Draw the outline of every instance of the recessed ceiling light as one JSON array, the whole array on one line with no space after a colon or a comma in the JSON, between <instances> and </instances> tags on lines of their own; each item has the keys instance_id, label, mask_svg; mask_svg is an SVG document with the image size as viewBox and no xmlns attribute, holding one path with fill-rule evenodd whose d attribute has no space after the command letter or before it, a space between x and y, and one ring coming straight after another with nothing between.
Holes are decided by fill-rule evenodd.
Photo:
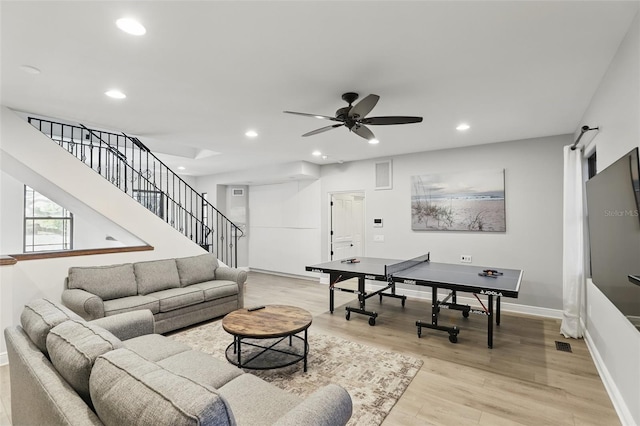
<instances>
[{"instance_id":1,"label":"recessed ceiling light","mask_svg":"<svg viewBox=\"0 0 640 426\"><path fill-rule=\"evenodd\" d=\"M19 67L21 68L20 69L29 74L34 75L40 74L41 72L38 68L28 65L23 65Z\"/></svg>"},{"instance_id":2,"label":"recessed ceiling light","mask_svg":"<svg viewBox=\"0 0 640 426\"><path fill-rule=\"evenodd\" d=\"M455 128L459 131L464 131L469 129L470 127L469 125L465 123L462 123Z\"/></svg>"},{"instance_id":3,"label":"recessed ceiling light","mask_svg":"<svg viewBox=\"0 0 640 426\"><path fill-rule=\"evenodd\" d=\"M104 94L112 98L117 99L122 99L126 98L126 95L122 92L118 90L115 89L109 90Z\"/></svg>"},{"instance_id":4,"label":"recessed ceiling light","mask_svg":"<svg viewBox=\"0 0 640 426\"><path fill-rule=\"evenodd\" d=\"M314 156L318 156L322 155L320 151L316 150L317 151L313 151L312 154Z\"/></svg>"},{"instance_id":5,"label":"recessed ceiling light","mask_svg":"<svg viewBox=\"0 0 640 426\"><path fill-rule=\"evenodd\" d=\"M187 169L183 166L178 166L177 169L180 170L184 170Z\"/></svg>"},{"instance_id":6,"label":"recessed ceiling light","mask_svg":"<svg viewBox=\"0 0 640 426\"><path fill-rule=\"evenodd\" d=\"M254 138L258 136L258 134L257 132L253 130L248 130L250 131L245 132L245 136L252 138Z\"/></svg>"},{"instance_id":7,"label":"recessed ceiling light","mask_svg":"<svg viewBox=\"0 0 640 426\"><path fill-rule=\"evenodd\" d=\"M368 143L374 145L379 143L379 140L378 140L374 138L369 140L368 139Z\"/></svg>"},{"instance_id":8,"label":"recessed ceiling light","mask_svg":"<svg viewBox=\"0 0 640 426\"><path fill-rule=\"evenodd\" d=\"M322 158L324 160L325 160L329 157L326 155L322 155L321 159Z\"/></svg>"},{"instance_id":9,"label":"recessed ceiling light","mask_svg":"<svg viewBox=\"0 0 640 426\"><path fill-rule=\"evenodd\" d=\"M118 28L125 32L129 34L138 36L143 35L147 32L144 26L134 19L130 18L122 18L115 21Z\"/></svg>"}]
</instances>

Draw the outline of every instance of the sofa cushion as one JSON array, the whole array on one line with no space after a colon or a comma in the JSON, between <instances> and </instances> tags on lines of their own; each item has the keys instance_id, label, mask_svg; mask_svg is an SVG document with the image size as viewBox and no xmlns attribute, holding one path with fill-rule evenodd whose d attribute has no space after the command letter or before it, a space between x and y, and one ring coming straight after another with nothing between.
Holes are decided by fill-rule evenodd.
<instances>
[{"instance_id":1,"label":"sofa cushion","mask_svg":"<svg viewBox=\"0 0 640 426\"><path fill-rule=\"evenodd\" d=\"M180 285L184 287L185 286L201 282L210 281L215 279L215 271L218 266L218 261L214 254L204 254L196 256L175 259L180 279Z\"/></svg>"},{"instance_id":2,"label":"sofa cushion","mask_svg":"<svg viewBox=\"0 0 640 426\"><path fill-rule=\"evenodd\" d=\"M160 312L167 312L184 307L201 303L204 301L204 292L198 288L189 287L187 288L177 288L160 291L148 294L147 297L152 297L158 299Z\"/></svg>"},{"instance_id":3,"label":"sofa cushion","mask_svg":"<svg viewBox=\"0 0 640 426\"><path fill-rule=\"evenodd\" d=\"M196 381L201 384L213 387L217 389L243 373L243 371L228 362L217 359L206 353L195 350L189 350L166 358L157 362L160 366L179 375Z\"/></svg>"},{"instance_id":4,"label":"sofa cushion","mask_svg":"<svg viewBox=\"0 0 640 426\"><path fill-rule=\"evenodd\" d=\"M203 290L204 294L204 300L207 301L214 300L230 296L238 295L238 285L236 282L223 280L215 280L194 284L188 287L191 288L197 288Z\"/></svg>"},{"instance_id":5,"label":"sofa cushion","mask_svg":"<svg viewBox=\"0 0 640 426\"><path fill-rule=\"evenodd\" d=\"M138 294L143 295L162 290L180 287L180 278L178 274L178 270L174 259L167 259L165 260L160 260L144 262L138 262L133 265L137 284L137 288Z\"/></svg>"},{"instance_id":6,"label":"sofa cushion","mask_svg":"<svg viewBox=\"0 0 640 426\"><path fill-rule=\"evenodd\" d=\"M149 309L154 314L159 313L159 303L157 299L149 296L130 296L103 302L104 306L105 316L113 315L126 312L143 309Z\"/></svg>"},{"instance_id":7,"label":"sofa cushion","mask_svg":"<svg viewBox=\"0 0 640 426\"><path fill-rule=\"evenodd\" d=\"M192 351L191 347L185 344L158 334L150 334L123 341L124 348L125 347L136 353L149 361L159 361L183 352Z\"/></svg>"},{"instance_id":8,"label":"sofa cushion","mask_svg":"<svg viewBox=\"0 0 640 426\"><path fill-rule=\"evenodd\" d=\"M73 320L84 321L81 317L67 308L48 299L37 299L25 305L20 318L22 327L33 343L46 355L47 353L46 340L50 330L59 324L69 320Z\"/></svg>"},{"instance_id":9,"label":"sofa cushion","mask_svg":"<svg viewBox=\"0 0 640 426\"><path fill-rule=\"evenodd\" d=\"M171 372L125 348L121 348L104 354L96 360L90 379L90 387L91 397L97 414L106 425L136 424L140 426L149 425L235 425L235 419L228 405L215 389Z\"/></svg>"},{"instance_id":10,"label":"sofa cushion","mask_svg":"<svg viewBox=\"0 0 640 426\"><path fill-rule=\"evenodd\" d=\"M81 321L70 320L62 323L52 329L47 338L47 348L52 363L60 374L88 404L90 404L89 385L89 379L94 362L97 357L107 352L122 346L122 342L108 331L96 325Z\"/></svg>"},{"instance_id":11,"label":"sofa cushion","mask_svg":"<svg viewBox=\"0 0 640 426\"><path fill-rule=\"evenodd\" d=\"M225 399L231 408L239 425L270 425L303 401L299 397L282 389L278 388L251 374L243 374L218 389L219 394Z\"/></svg>"},{"instance_id":12,"label":"sofa cushion","mask_svg":"<svg viewBox=\"0 0 640 426\"><path fill-rule=\"evenodd\" d=\"M87 267L73 267L69 268L68 281L68 289L81 289L98 296L105 301L123 297L132 296L137 295L137 285L134 272L133 264L124 264L103 266Z\"/></svg>"}]
</instances>

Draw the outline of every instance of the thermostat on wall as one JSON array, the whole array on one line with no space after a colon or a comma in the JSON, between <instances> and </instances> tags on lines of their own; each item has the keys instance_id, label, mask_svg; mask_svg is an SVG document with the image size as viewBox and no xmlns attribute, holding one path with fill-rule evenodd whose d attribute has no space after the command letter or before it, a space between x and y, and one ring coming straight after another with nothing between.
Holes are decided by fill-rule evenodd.
<instances>
[{"instance_id":1,"label":"thermostat on wall","mask_svg":"<svg viewBox=\"0 0 640 426\"><path fill-rule=\"evenodd\" d=\"M374 225L372 226L379 228L383 227L383 219L381 218L374 218Z\"/></svg>"}]
</instances>

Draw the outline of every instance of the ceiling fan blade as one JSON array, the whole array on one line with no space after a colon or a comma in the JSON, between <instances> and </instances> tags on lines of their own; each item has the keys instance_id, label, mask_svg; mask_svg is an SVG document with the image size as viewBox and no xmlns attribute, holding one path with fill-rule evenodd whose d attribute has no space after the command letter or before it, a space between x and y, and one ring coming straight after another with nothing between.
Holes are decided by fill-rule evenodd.
<instances>
[{"instance_id":1,"label":"ceiling fan blade","mask_svg":"<svg viewBox=\"0 0 640 426\"><path fill-rule=\"evenodd\" d=\"M375 117L365 118L359 121L360 123L370 125L384 125L405 124L418 123L423 121L423 117L399 116L383 116L379 117Z\"/></svg>"},{"instance_id":2,"label":"ceiling fan blade","mask_svg":"<svg viewBox=\"0 0 640 426\"><path fill-rule=\"evenodd\" d=\"M331 129L343 126L343 124L336 124L334 125L326 126L309 132L302 135L303 137L310 136L331 130Z\"/></svg>"},{"instance_id":3,"label":"ceiling fan blade","mask_svg":"<svg viewBox=\"0 0 640 426\"><path fill-rule=\"evenodd\" d=\"M352 129L352 131L363 138L367 140L371 140L376 138L372 131L365 126L363 125L355 125Z\"/></svg>"},{"instance_id":4,"label":"ceiling fan blade","mask_svg":"<svg viewBox=\"0 0 640 426\"><path fill-rule=\"evenodd\" d=\"M364 118L375 106L379 100L379 96L374 94L370 94L355 105L351 109L348 114L350 118L359 119Z\"/></svg>"},{"instance_id":5,"label":"ceiling fan blade","mask_svg":"<svg viewBox=\"0 0 640 426\"><path fill-rule=\"evenodd\" d=\"M293 114L298 115L312 117L320 119L324 119L334 121L343 121L334 117L326 116L315 114L303 113L299 112L287 111L282 111L285 113Z\"/></svg>"}]
</instances>

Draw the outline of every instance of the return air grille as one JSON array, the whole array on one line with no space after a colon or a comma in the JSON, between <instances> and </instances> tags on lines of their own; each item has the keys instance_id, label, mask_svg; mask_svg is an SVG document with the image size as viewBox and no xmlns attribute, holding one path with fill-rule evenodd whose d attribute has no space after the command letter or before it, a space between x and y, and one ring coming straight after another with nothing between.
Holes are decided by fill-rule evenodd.
<instances>
[{"instance_id":1,"label":"return air grille","mask_svg":"<svg viewBox=\"0 0 640 426\"><path fill-rule=\"evenodd\" d=\"M557 350L560 351L568 352L572 352L571 346L570 344L565 342L555 341L555 345Z\"/></svg>"}]
</instances>

